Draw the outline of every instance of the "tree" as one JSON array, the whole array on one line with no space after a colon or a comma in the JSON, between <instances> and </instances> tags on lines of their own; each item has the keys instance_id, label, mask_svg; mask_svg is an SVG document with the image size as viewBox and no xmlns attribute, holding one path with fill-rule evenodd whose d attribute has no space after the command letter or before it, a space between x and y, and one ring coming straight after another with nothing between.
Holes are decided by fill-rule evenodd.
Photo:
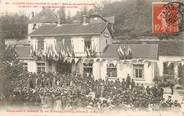
<instances>
[{"instance_id":1,"label":"tree","mask_svg":"<svg viewBox=\"0 0 184 116\"><path fill-rule=\"evenodd\" d=\"M115 29L116 35L120 35L124 34L131 35L138 35L151 32L151 6L152 2L148 0L149 1L141 0L134 0L128 1L128 0L126 1L120 1L112 3L109 4L109 3L104 4L104 7L102 11L102 15L105 16L110 16L114 15L115 17Z\"/></svg>"},{"instance_id":2,"label":"tree","mask_svg":"<svg viewBox=\"0 0 184 116\"><path fill-rule=\"evenodd\" d=\"M82 22L82 19L83 15L89 16L90 15L94 14L96 11L96 9L89 9L85 6L83 7L78 11L76 13L72 18L72 20L79 20L77 21Z\"/></svg>"},{"instance_id":3,"label":"tree","mask_svg":"<svg viewBox=\"0 0 184 116\"><path fill-rule=\"evenodd\" d=\"M66 23L71 23L72 21L71 14L70 10L68 10L67 15Z\"/></svg>"},{"instance_id":4,"label":"tree","mask_svg":"<svg viewBox=\"0 0 184 116\"><path fill-rule=\"evenodd\" d=\"M7 92L8 85L11 84L8 82L14 78L18 78L21 73L22 73L23 69L23 68L19 62L18 58L17 60L17 55L15 49L16 48L9 47L5 47L4 43L1 41L0 44L0 95L2 94L6 94ZM1 40L2 40L2 38L0 38Z\"/></svg>"},{"instance_id":5,"label":"tree","mask_svg":"<svg viewBox=\"0 0 184 116\"><path fill-rule=\"evenodd\" d=\"M64 8L60 8L57 12L59 17L57 18L60 18L60 23L62 23L60 24L65 23L66 19L66 13Z\"/></svg>"},{"instance_id":6,"label":"tree","mask_svg":"<svg viewBox=\"0 0 184 116\"><path fill-rule=\"evenodd\" d=\"M27 17L23 15L18 15L16 14L11 16L9 15L2 16L0 22L1 20L0 24L1 22L1 30L3 30L2 38L4 39L8 38L9 39L22 39L26 38L27 34L27 33L28 17Z\"/></svg>"}]
</instances>

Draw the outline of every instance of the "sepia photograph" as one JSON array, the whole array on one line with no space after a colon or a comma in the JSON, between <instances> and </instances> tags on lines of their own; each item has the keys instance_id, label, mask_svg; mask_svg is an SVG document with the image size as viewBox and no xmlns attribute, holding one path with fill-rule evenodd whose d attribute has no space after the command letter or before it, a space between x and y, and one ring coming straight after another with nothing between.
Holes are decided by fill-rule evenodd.
<instances>
[{"instance_id":1,"label":"sepia photograph","mask_svg":"<svg viewBox=\"0 0 184 116\"><path fill-rule=\"evenodd\" d=\"M184 116L184 0L0 0L0 114L7 116L8 115L22 116L26 115L31 116L68 116L72 115L81 116L117 116Z\"/></svg>"}]
</instances>

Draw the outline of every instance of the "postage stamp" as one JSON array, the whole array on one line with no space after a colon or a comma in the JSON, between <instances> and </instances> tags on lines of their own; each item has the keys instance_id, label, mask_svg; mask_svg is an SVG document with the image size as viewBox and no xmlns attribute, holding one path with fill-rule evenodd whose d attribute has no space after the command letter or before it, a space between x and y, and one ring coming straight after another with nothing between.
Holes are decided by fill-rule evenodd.
<instances>
[{"instance_id":1,"label":"postage stamp","mask_svg":"<svg viewBox=\"0 0 184 116\"><path fill-rule=\"evenodd\" d=\"M153 2L152 5L152 32L155 33L174 33L179 31L178 20L178 9L177 4L170 4L167 2Z\"/></svg>"}]
</instances>

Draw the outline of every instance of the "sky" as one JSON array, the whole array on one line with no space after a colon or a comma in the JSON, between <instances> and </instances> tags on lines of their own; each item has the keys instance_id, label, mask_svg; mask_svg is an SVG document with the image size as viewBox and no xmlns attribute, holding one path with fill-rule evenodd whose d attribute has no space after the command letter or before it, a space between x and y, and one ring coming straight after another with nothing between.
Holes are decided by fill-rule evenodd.
<instances>
[{"instance_id":1,"label":"sky","mask_svg":"<svg viewBox=\"0 0 184 116\"><path fill-rule=\"evenodd\" d=\"M9 15L17 13L18 14L22 14L26 15L30 17L32 12L36 12L34 13L36 14L41 11L42 7L47 6L54 6L53 10L56 9L54 10L59 9L55 7L59 7L64 6L69 8L64 8L66 9L66 13L69 12L70 12L71 17L73 15L79 10L85 6L82 4L86 4L86 5L89 9L94 7L94 5L101 5L103 1L110 1L108 2L121 1L119 0L0 0L0 15L9 14Z\"/></svg>"}]
</instances>

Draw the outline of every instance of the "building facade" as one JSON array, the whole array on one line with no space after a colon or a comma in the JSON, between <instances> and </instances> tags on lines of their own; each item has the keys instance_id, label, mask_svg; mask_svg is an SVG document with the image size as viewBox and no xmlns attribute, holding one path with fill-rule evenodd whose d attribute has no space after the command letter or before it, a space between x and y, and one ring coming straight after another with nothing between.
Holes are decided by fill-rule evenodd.
<instances>
[{"instance_id":1,"label":"building facade","mask_svg":"<svg viewBox=\"0 0 184 116\"><path fill-rule=\"evenodd\" d=\"M138 43L131 42L113 43L112 30L112 21L105 20L100 17L96 16L91 17L83 16L82 23L64 24L60 24L56 22L58 21L56 17L50 18L54 16L51 11L47 12L43 11L41 13L34 17L31 22L28 26L28 40L31 45L17 45L17 51L19 58L22 62L25 70L31 72L35 73L44 72L55 72L66 73L77 72L81 74L84 78L90 78L107 80L126 79L127 75L134 79L136 83L153 84L153 78L166 75L174 78L178 78L180 74L179 73L181 69L177 67L183 67L183 62L184 54L182 51L184 43L180 42L180 48L173 47L172 50L176 48L177 52L179 48L180 53L176 54L168 54L172 51L168 51L167 44L163 42L153 42L149 43L146 41Z\"/></svg>"}]
</instances>

